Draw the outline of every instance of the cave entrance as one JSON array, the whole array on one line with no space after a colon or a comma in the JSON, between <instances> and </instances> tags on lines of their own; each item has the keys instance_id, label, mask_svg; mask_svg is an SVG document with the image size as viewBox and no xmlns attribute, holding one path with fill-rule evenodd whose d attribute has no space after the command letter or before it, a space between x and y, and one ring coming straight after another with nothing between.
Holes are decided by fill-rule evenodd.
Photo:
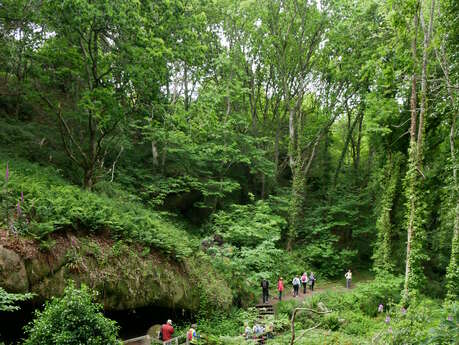
<instances>
[{"instance_id":1,"label":"cave entrance","mask_svg":"<svg viewBox=\"0 0 459 345\"><path fill-rule=\"evenodd\" d=\"M149 328L156 324L162 324L166 323L168 319L172 320L174 325L189 323L192 319L192 314L188 311L181 309L177 309L153 306L149 306L130 310L114 311L108 311L104 314L111 319L116 321L120 327L119 335L124 340L141 336L146 335Z\"/></svg>"},{"instance_id":2,"label":"cave entrance","mask_svg":"<svg viewBox=\"0 0 459 345\"><path fill-rule=\"evenodd\" d=\"M105 311L104 314L109 318L116 321L120 327L119 335L122 340L145 335L150 327L156 324L163 324L169 319L173 320L174 327L176 324L180 325L189 323L193 318L191 312L179 309L152 306L128 310L112 311ZM33 319L35 310L42 308L42 305L30 302L25 302L20 304L21 309L14 312L0 312L0 342L3 341L7 345L11 345L19 343L25 338L23 327Z\"/></svg>"}]
</instances>

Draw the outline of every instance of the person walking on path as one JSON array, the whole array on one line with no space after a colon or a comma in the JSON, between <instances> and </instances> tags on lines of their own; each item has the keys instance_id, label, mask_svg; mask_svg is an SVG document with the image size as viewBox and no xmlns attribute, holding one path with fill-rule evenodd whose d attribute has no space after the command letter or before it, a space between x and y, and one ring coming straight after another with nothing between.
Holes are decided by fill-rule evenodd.
<instances>
[{"instance_id":1,"label":"person walking on path","mask_svg":"<svg viewBox=\"0 0 459 345\"><path fill-rule=\"evenodd\" d=\"M312 291L314 291L314 287L316 279L313 272L311 272L309 278L309 283L311 292Z\"/></svg>"},{"instance_id":2,"label":"person walking on path","mask_svg":"<svg viewBox=\"0 0 459 345\"><path fill-rule=\"evenodd\" d=\"M269 298L269 284L268 280L264 278L261 283L263 298L263 304L267 303Z\"/></svg>"},{"instance_id":3,"label":"person walking on path","mask_svg":"<svg viewBox=\"0 0 459 345\"><path fill-rule=\"evenodd\" d=\"M279 301L283 300L282 299L282 294L284 289L283 280L281 276L278 281L278 285L277 288L278 286L279 297Z\"/></svg>"},{"instance_id":4,"label":"person walking on path","mask_svg":"<svg viewBox=\"0 0 459 345\"><path fill-rule=\"evenodd\" d=\"M301 277L301 282L303 286L303 293L306 294L307 289L307 285L308 279L307 272L306 273L305 271Z\"/></svg>"},{"instance_id":5,"label":"person walking on path","mask_svg":"<svg viewBox=\"0 0 459 345\"><path fill-rule=\"evenodd\" d=\"M298 276L295 276L293 280L292 279L292 284L294 289L293 293L293 297L299 296L298 295L300 284L300 278L299 280Z\"/></svg>"},{"instance_id":6,"label":"person walking on path","mask_svg":"<svg viewBox=\"0 0 459 345\"><path fill-rule=\"evenodd\" d=\"M174 329L172 325L172 321L169 319L165 325L164 323L161 327L162 339L160 340L166 341L171 339L174 332Z\"/></svg>"},{"instance_id":7,"label":"person walking on path","mask_svg":"<svg viewBox=\"0 0 459 345\"><path fill-rule=\"evenodd\" d=\"M349 289L351 285L352 275L352 273L350 269L349 269L345 275L346 281L346 287Z\"/></svg>"}]
</instances>

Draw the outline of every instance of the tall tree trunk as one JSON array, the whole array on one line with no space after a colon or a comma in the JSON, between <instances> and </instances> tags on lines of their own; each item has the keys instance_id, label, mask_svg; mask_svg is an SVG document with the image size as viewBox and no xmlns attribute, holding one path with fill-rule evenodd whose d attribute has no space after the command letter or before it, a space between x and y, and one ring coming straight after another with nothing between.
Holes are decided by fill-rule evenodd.
<instances>
[{"instance_id":1,"label":"tall tree trunk","mask_svg":"<svg viewBox=\"0 0 459 345\"><path fill-rule=\"evenodd\" d=\"M354 162L354 167L357 174L360 164L361 145L362 133L362 127L364 116L364 110L362 110L362 113L359 119L358 131L358 135L356 149L356 158Z\"/></svg>"},{"instance_id":2,"label":"tall tree trunk","mask_svg":"<svg viewBox=\"0 0 459 345\"><path fill-rule=\"evenodd\" d=\"M456 123L456 115L454 112L450 133L450 146L451 158L453 166L453 205L455 200L455 209L454 226L452 240L450 261L447 270L446 279L447 277L447 300L456 301L459 294L459 270L457 262L459 258L459 188L457 178L457 163L455 155L454 135L456 131L455 125Z\"/></svg>"},{"instance_id":3,"label":"tall tree trunk","mask_svg":"<svg viewBox=\"0 0 459 345\"><path fill-rule=\"evenodd\" d=\"M184 105L185 111L187 111L189 107L189 96L190 98L188 87L188 67L186 62L184 62Z\"/></svg>"},{"instance_id":4,"label":"tall tree trunk","mask_svg":"<svg viewBox=\"0 0 459 345\"><path fill-rule=\"evenodd\" d=\"M341 153L340 159L339 159L337 168L335 172L333 183L334 186L336 186L337 181L342 165L343 162L347 152L351 138L355 129L356 125L359 121L360 115L358 115L354 120L352 123L352 126L349 122L349 128L346 137L343 149Z\"/></svg>"},{"instance_id":5,"label":"tall tree trunk","mask_svg":"<svg viewBox=\"0 0 459 345\"><path fill-rule=\"evenodd\" d=\"M458 115L456 109L457 108L453 91L449 75L449 65L444 50L444 46L442 42L440 50L441 51L435 50L436 55L444 74L448 95L451 105L452 116L449 136L450 148L450 153L453 170L452 169L453 181L452 204L455 205L455 210L450 261L447 270L446 278L447 282L446 286L447 290L446 300L451 301L456 301L459 294L459 270L457 262L459 258L459 187L457 175L457 165L455 144L457 119Z\"/></svg>"},{"instance_id":6,"label":"tall tree trunk","mask_svg":"<svg viewBox=\"0 0 459 345\"><path fill-rule=\"evenodd\" d=\"M408 169L409 191L408 196L410 201L409 210L408 236L405 281L403 297L403 304L408 305L411 295L415 294L424 282L424 277L422 263L426 258L425 252L423 249L423 243L425 240L425 231L422 224L422 198L421 194L422 186L422 181L419 177L419 173L424 177L421 170L423 157L424 126L424 122L427 106L427 78L428 52L433 25L435 0L431 0L429 27L424 26L424 20L422 8L422 3L420 6L420 20L424 31L421 83L421 104L419 118L419 122L417 142L415 136L415 127L412 126L412 130L410 137L409 168ZM416 49L416 33L413 42L413 52L414 68L416 68L416 61L415 57ZM415 101L411 102L412 112L412 117L415 112ZM417 32L418 20L415 19L416 32Z\"/></svg>"},{"instance_id":7,"label":"tall tree trunk","mask_svg":"<svg viewBox=\"0 0 459 345\"><path fill-rule=\"evenodd\" d=\"M296 141L295 134L295 113L294 108L293 108L289 106L289 159L289 164L292 171L292 173L294 173L295 167L295 161L294 157L296 149L296 144L295 146Z\"/></svg>"},{"instance_id":8,"label":"tall tree trunk","mask_svg":"<svg viewBox=\"0 0 459 345\"><path fill-rule=\"evenodd\" d=\"M397 155L391 155L384 170L386 175L383 181L385 187L384 188L382 196L380 213L376 223L376 227L378 234L378 238L374 253L374 268L379 273L391 272L394 267L394 261L392 257L392 228L391 213L398 183L400 167L400 157Z\"/></svg>"},{"instance_id":9,"label":"tall tree trunk","mask_svg":"<svg viewBox=\"0 0 459 345\"><path fill-rule=\"evenodd\" d=\"M289 231L287 244L286 249L290 252L293 248L293 242L297 234L300 227L301 223L303 208L304 195L305 183L306 180L304 172L301 168L301 164L297 164L294 169L292 180L292 191L290 204Z\"/></svg>"},{"instance_id":10,"label":"tall tree trunk","mask_svg":"<svg viewBox=\"0 0 459 345\"><path fill-rule=\"evenodd\" d=\"M275 175L275 181L277 181L279 177L279 154L280 156L279 148L280 144L281 128L281 118L280 114L277 114L276 121L275 135L274 150L274 164L275 172L274 177Z\"/></svg>"},{"instance_id":11,"label":"tall tree trunk","mask_svg":"<svg viewBox=\"0 0 459 345\"><path fill-rule=\"evenodd\" d=\"M430 18L429 22L429 26L427 29L424 23L424 17L421 4L420 9L420 18L424 33L423 48L422 70L421 79L421 96L420 107L419 122L417 142L417 153L418 167L420 168L422 162L423 156L423 148L424 124L424 120L427 107L427 73L428 57L428 53L430 42L430 38L432 33L433 27L434 10L435 4L435 0L431 0Z\"/></svg>"},{"instance_id":12,"label":"tall tree trunk","mask_svg":"<svg viewBox=\"0 0 459 345\"><path fill-rule=\"evenodd\" d=\"M407 176L408 184L408 220L407 238L406 257L405 278L403 296L403 303L407 304L409 299L411 272L411 250L413 233L414 231L415 212L416 174L416 159L417 155L416 150L416 127L417 117L416 104L417 106L416 86L417 74L416 76L417 58L417 44L418 18L418 10L417 8L414 17L414 34L411 47L412 51L413 69L411 81L412 85L411 88L410 107L411 115L410 134L409 157Z\"/></svg>"}]
</instances>

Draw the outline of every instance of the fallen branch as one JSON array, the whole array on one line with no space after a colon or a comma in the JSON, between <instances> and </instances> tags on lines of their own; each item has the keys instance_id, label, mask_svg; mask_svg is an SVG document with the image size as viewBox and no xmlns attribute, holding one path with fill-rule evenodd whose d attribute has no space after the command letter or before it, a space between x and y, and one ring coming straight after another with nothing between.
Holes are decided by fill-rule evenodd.
<instances>
[{"instance_id":1,"label":"fallen branch","mask_svg":"<svg viewBox=\"0 0 459 345\"><path fill-rule=\"evenodd\" d=\"M290 345L294 345L293 344L295 340L295 335L294 324L296 316L296 314L300 311L306 311L322 315L323 314L327 314L332 312L328 310L322 311L318 311L313 309L307 308L295 308L292 315L291 322L291 328L292 336L291 340ZM315 328L318 327L318 325L316 325Z\"/></svg>"},{"instance_id":2,"label":"fallen branch","mask_svg":"<svg viewBox=\"0 0 459 345\"><path fill-rule=\"evenodd\" d=\"M294 340L296 340L300 339L302 337L306 334L306 332L310 331L319 327L322 323L319 323L314 326L303 331L303 333Z\"/></svg>"}]
</instances>

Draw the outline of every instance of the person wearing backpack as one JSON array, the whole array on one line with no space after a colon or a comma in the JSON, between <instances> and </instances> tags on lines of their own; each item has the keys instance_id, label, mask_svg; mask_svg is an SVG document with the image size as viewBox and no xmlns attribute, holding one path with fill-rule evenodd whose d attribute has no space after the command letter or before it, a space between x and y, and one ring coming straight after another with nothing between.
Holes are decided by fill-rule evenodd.
<instances>
[{"instance_id":1,"label":"person wearing backpack","mask_svg":"<svg viewBox=\"0 0 459 345\"><path fill-rule=\"evenodd\" d=\"M300 285L300 280L298 276L295 276L293 280L292 279L292 284L294 289L293 293L293 297L299 296L298 295L298 293Z\"/></svg>"},{"instance_id":2,"label":"person wearing backpack","mask_svg":"<svg viewBox=\"0 0 459 345\"><path fill-rule=\"evenodd\" d=\"M267 303L269 298L269 284L268 280L264 278L261 283L263 298L263 304Z\"/></svg>"},{"instance_id":3,"label":"person wearing backpack","mask_svg":"<svg viewBox=\"0 0 459 345\"><path fill-rule=\"evenodd\" d=\"M166 341L171 339L174 332L174 329L172 325L172 321L169 319L165 325L164 323L161 327L159 335L160 340Z\"/></svg>"},{"instance_id":4,"label":"person wearing backpack","mask_svg":"<svg viewBox=\"0 0 459 345\"><path fill-rule=\"evenodd\" d=\"M197 335L196 330L197 326L196 324L192 324L190 328L187 332L187 339L190 344L192 344L194 343L193 340L197 339Z\"/></svg>"},{"instance_id":5,"label":"person wearing backpack","mask_svg":"<svg viewBox=\"0 0 459 345\"><path fill-rule=\"evenodd\" d=\"M278 284L279 301L283 300L282 299L282 295L284 288L283 281L282 277L279 277Z\"/></svg>"},{"instance_id":6,"label":"person wearing backpack","mask_svg":"<svg viewBox=\"0 0 459 345\"><path fill-rule=\"evenodd\" d=\"M311 272L309 278L309 283L311 292L312 291L314 290L314 287L316 279L313 272Z\"/></svg>"},{"instance_id":7,"label":"person wearing backpack","mask_svg":"<svg viewBox=\"0 0 459 345\"><path fill-rule=\"evenodd\" d=\"M301 282L303 286L303 293L306 294L307 290L308 277L307 272L304 272L302 276L301 277Z\"/></svg>"}]
</instances>

